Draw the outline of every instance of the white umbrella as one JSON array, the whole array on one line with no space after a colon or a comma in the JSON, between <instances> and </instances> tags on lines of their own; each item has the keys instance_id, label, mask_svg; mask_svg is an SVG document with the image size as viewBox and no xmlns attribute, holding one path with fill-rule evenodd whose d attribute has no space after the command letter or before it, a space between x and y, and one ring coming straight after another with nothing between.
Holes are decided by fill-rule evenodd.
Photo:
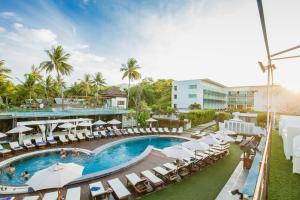
<instances>
[{"instance_id":1,"label":"white umbrella","mask_svg":"<svg viewBox=\"0 0 300 200\"><path fill-rule=\"evenodd\" d=\"M18 133L19 135L19 143L22 144L22 133L25 132L32 130L32 128L20 125L6 132L6 134L13 134Z\"/></svg>"},{"instance_id":2,"label":"white umbrella","mask_svg":"<svg viewBox=\"0 0 300 200\"><path fill-rule=\"evenodd\" d=\"M6 137L7 135L1 132L0 133L0 138Z\"/></svg>"},{"instance_id":3,"label":"white umbrella","mask_svg":"<svg viewBox=\"0 0 300 200\"><path fill-rule=\"evenodd\" d=\"M93 125L106 125L107 123L101 120L99 120L95 122L94 121Z\"/></svg>"},{"instance_id":4,"label":"white umbrella","mask_svg":"<svg viewBox=\"0 0 300 200\"><path fill-rule=\"evenodd\" d=\"M92 125L92 123L90 122L85 121L80 123L76 126L87 127L91 127Z\"/></svg>"},{"instance_id":5,"label":"white umbrella","mask_svg":"<svg viewBox=\"0 0 300 200\"><path fill-rule=\"evenodd\" d=\"M209 145L205 143L194 140L193 140L186 142L182 143L182 146L192 151L205 151L209 149Z\"/></svg>"},{"instance_id":6,"label":"white umbrella","mask_svg":"<svg viewBox=\"0 0 300 200\"><path fill-rule=\"evenodd\" d=\"M197 141L205 143L209 145L221 144L220 143L220 141L216 139L216 138L211 135L209 135L202 137L203 138L197 140Z\"/></svg>"},{"instance_id":7,"label":"white umbrella","mask_svg":"<svg viewBox=\"0 0 300 200\"><path fill-rule=\"evenodd\" d=\"M26 183L28 185L34 189L35 191L44 189L55 188L61 188L65 185L82 176L82 174L84 167L76 164L74 163L58 163L35 173L34 174Z\"/></svg>"},{"instance_id":8,"label":"white umbrella","mask_svg":"<svg viewBox=\"0 0 300 200\"><path fill-rule=\"evenodd\" d=\"M121 122L115 119L113 119L109 121L108 120L107 124L114 125L121 124Z\"/></svg>"},{"instance_id":9,"label":"white umbrella","mask_svg":"<svg viewBox=\"0 0 300 200\"><path fill-rule=\"evenodd\" d=\"M157 120L152 118L150 118L145 121L147 122L151 122L149 123L156 122L157 122Z\"/></svg>"},{"instance_id":10,"label":"white umbrella","mask_svg":"<svg viewBox=\"0 0 300 200\"><path fill-rule=\"evenodd\" d=\"M63 124L58 126L59 128L68 129L69 129L77 127L73 124L68 122L69 123L65 123Z\"/></svg>"},{"instance_id":11,"label":"white umbrella","mask_svg":"<svg viewBox=\"0 0 300 200\"><path fill-rule=\"evenodd\" d=\"M162 153L169 157L182 160L188 158L193 157L194 155L194 153L186 148L180 145L174 145L176 146L167 147L162 150Z\"/></svg>"},{"instance_id":12,"label":"white umbrella","mask_svg":"<svg viewBox=\"0 0 300 200\"><path fill-rule=\"evenodd\" d=\"M227 142L235 142L235 140L231 137L227 135L219 133L216 134L212 136L216 137L214 138Z\"/></svg>"}]
</instances>

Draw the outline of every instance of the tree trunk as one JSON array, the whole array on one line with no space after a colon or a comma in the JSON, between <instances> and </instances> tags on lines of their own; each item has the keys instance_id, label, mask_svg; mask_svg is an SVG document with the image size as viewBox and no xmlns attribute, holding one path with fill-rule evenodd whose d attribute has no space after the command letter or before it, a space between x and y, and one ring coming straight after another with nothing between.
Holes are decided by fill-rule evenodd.
<instances>
[{"instance_id":1,"label":"tree trunk","mask_svg":"<svg viewBox=\"0 0 300 200\"><path fill-rule=\"evenodd\" d=\"M58 74L58 78L61 92L60 90L61 94L62 104L62 110L64 110L64 96L63 91L62 80L61 80L59 72L56 74Z\"/></svg>"},{"instance_id":2,"label":"tree trunk","mask_svg":"<svg viewBox=\"0 0 300 200\"><path fill-rule=\"evenodd\" d=\"M130 92L130 78L127 79L129 79L128 89L128 93L127 97L128 95L127 100L127 110L129 108L129 104Z\"/></svg>"}]
</instances>

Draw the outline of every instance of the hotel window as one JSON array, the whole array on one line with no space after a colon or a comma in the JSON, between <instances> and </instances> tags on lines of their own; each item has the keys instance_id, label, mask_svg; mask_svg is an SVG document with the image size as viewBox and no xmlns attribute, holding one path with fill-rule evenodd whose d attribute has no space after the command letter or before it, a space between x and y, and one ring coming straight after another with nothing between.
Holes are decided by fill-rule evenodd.
<instances>
[{"instance_id":1,"label":"hotel window","mask_svg":"<svg viewBox=\"0 0 300 200\"><path fill-rule=\"evenodd\" d=\"M177 86L174 86L174 91L177 91Z\"/></svg>"},{"instance_id":2,"label":"hotel window","mask_svg":"<svg viewBox=\"0 0 300 200\"><path fill-rule=\"evenodd\" d=\"M174 95L174 99L177 99L177 95L175 93Z\"/></svg>"},{"instance_id":3,"label":"hotel window","mask_svg":"<svg viewBox=\"0 0 300 200\"><path fill-rule=\"evenodd\" d=\"M189 96L187 97L192 98L197 98L197 94L189 94Z\"/></svg>"},{"instance_id":4,"label":"hotel window","mask_svg":"<svg viewBox=\"0 0 300 200\"><path fill-rule=\"evenodd\" d=\"M197 89L197 85L189 85L189 89Z\"/></svg>"},{"instance_id":5,"label":"hotel window","mask_svg":"<svg viewBox=\"0 0 300 200\"><path fill-rule=\"evenodd\" d=\"M177 108L177 104L174 104L173 106L176 110Z\"/></svg>"},{"instance_id":6,"label":"hotel window","mask_svg":"<svg viewBox=\"0 0 300 200\"><path fill-rule=\"evenodd\" d=\"M125 104L125 102L123 101L117 101L117 105L120 106L126 105Z\"/></svg>"}]
</instances>

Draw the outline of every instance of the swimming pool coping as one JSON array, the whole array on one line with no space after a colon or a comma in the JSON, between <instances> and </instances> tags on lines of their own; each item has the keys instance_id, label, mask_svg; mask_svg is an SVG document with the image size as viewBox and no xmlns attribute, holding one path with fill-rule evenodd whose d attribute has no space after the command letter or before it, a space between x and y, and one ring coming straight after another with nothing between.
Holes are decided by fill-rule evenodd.
<instances>
[{"instance_id":1,"label":"swimming pool coping","mask_svg":"<svg viewBox=\"0 0 300 200\"><path fill-rule=\"evenodd\" d=\"M97 172L81 176L81 177L67 184L67 185L71 185L89 181L111 175L111 174L116 173L134 165L138 163L144 159L150 154L152 150L161 150L149 145L143 152L134 158L129 161L111 168ZM80 148L76 148L79 151L88 155L93 155L101 153L104 150L110 147L124 142L142 139L151 137L156 138L156 137L161 138L175 138L187 140L192 140L194 139L181 136L171 135L146 135L144 136L138 136L127 138L121 139L116 141L110 142L97 148L92 151L86 149ZM53 149L46 149L38 151L31 152L13 157L1 162L0 163L0 169L12 162L28 157L40 154L61 151L59 150L63 149L67 151L71 151L75 148L57 148ZM29 186L23 185L25 186L11 186L1 185L0 187L6 187L6 190L0 190L0 194L15 194L28 193Z\"/></svg>"}]
</instances>

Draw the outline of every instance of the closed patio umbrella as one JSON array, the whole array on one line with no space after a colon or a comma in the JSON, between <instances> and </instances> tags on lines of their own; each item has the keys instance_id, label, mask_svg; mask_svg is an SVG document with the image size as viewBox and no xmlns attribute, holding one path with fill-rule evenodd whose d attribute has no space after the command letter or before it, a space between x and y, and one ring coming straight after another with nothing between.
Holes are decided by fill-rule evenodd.
<instances>
[{"instance_id":1,"label":"closed patio umbrella","mask_svg":"<svg viewBox=\"0 0 300 200\"><path fill-rule=\"evenodd\" d=\"M57 188L61 188L65 185L82 176L82 174L84 167L76 164L74 163L58 163L49 167L34 173L32 177L26 182L27 185L31 187L36 191L44 189Z\"/></svg>"},{"instance_id":2,"label":"closed patio umbrella","mask_svg":"<svg viewBox=\"0 0 300 200\"><path fill-rule=\"evenodd\" d=\"M186 142L182 143L182 146L192 151L205 151L209 149L209 145L205 143L194 140L193 140Z\"/></svg>"},{"instance_id":3,"label":"closed patio umbrella","mask_svg":"<svg viewBox=\"0 0 300 200\"><path fill-rule=\"evenodd\" d=\"M194 155L194 153L186 148L180 145L174 145L176 146L167 147L162 150L162 153L169 157L182 160L188 158L193 157Z\"/></svg>"},{"instance_id":4,"label":"closed patio umbrella","mask_svg":"<svg viewBox=\"0 0 300 200\"><path fill-rule=\"evenodd\" d=\"M115 119L113 119L109 121L108 120L107 124L112 125L116 125L121 124L121 122Z\"/></svg>"},{"instance_id":5,"label":"closed patio umbrella","mask_svg":"<svg viewBox=\"0 0 300 200\"><path fill-rule=\"evenodd\" d=\"M19 135L19 143L22 144L22 133L24 132L31 131L32 129L32 128L20 125L6 132L6 134L13 134L18 133Z\"/></svg>"}]
</instances>

